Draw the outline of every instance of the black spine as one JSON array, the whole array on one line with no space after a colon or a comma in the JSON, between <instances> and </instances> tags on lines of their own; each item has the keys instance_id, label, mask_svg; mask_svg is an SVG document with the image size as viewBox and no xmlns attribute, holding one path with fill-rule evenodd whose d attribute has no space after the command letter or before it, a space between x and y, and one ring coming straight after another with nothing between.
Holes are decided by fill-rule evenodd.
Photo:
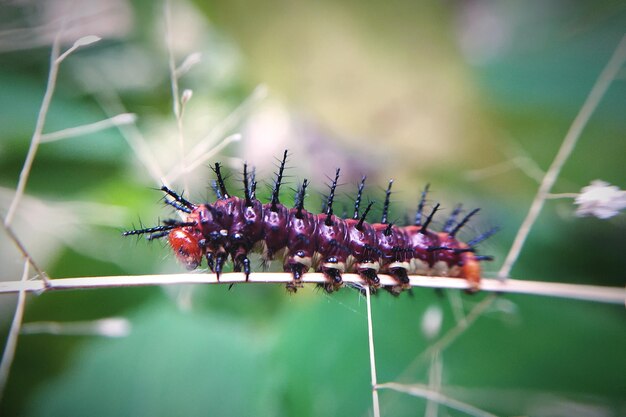
<instances>
[{"instance_id":1,"label":"black spine","mask_svg":"<svg viewBox=\"0 0 626 417\"><path fill-rule=\"evenodd\" d=\"M357 230L362 230L363 224L365 221L367 215L371 208L374 203L375 202L370 202L364 212L356 226L355 226Z\"/></svg>"},{"instance_id":2,"label":"black spine","mask_svg":"<svg viewBox=\"0 0 626 417\"><path fill-rule=\"evenodd\" d=\"M457 218L460 213L462 208L462 204L458 204L452 212L448 219L446 221L442 229L443 232L448 233L451 231L454 225L457 220Z\"/></svg>"},{"instance_id":3,"label":"black spine","mask_svg":"<svg viewBox=\"0 0 626 417\"><path fill-rule=\"evenodd\" d=\"M418 226L421 225L421 220L423 215L423 211L426 200L427 195L429 190L430 184L426 184L426 185L424 189L421 194L420 203L419 201L418 207L415 218L415 222L414 224Z\"/></svg>"},{"instance_id":4,"label":"black spine","mask_svg":"<svg viewBox=\"0 0 626 417\"><path fill-rule=\"evenodd\" d=\"M247 168L247 163L244 162L243 169L243 179L244 189L245 203L247 207L253 206L252 205L251 191L250 188L248 175Z\"/></svg>"},{"instance_id":5,"label":"black spine","mask_svg":"<svg viewBox=\"0 0 626 417\"><path fill-rule=\"evenodd\" d=\"M308 182L305 178L302 184L298 189L296 193L295 202L295 208L297 209L296 216L298 218L302 218L302 212L304 209L304 201L306 194L306 189L308 185Z\"/></svg>"},{"instance_id":6,"label":"black spine","mask_svg":"<svg viewBox=\"0 0 626 417\"><path fill-rule=\"evenodd\" d=\"M463 226L481 209L479 209L478 208L473 210L465 216L461 222L450 232L450 236L455 237L456 235Z\"/></svg>"},{"instance_id":7,"label":"black spine","mask_svg":"<svg viewBox=\"0 0 626 417\"><path fill-rule=\"evenodd\" d=\"M493 228L481 234L468 242L467 243L468 246L473 247L492 236L493 235L501 229L498 227L493 227Z\"/></svg>"},{"instance_id":8,"label":"black spine","mask_svg":"<svg viewBox=\"0 0 626 417\"><path fill-rule=\"evenodd\" d=\"M434 216L438 209L439 209L440 205L438 202L433 208L433 209L422 226L420 230L420 233L425 233Z\"/></svg>"},{"instance_id":9,"label":"black spine","mask_svg":"<svg viewBox=\"0 0 626 417\"><path fill-rule=\"evenodd\" d=\"M195 205L190 202L182 197L182 194L180 195L174 191L168 188L167 186L163 185L161 188L161 190L173 198L177 202L181 205L191 210L195 209Z\"/></svg>"},{"instance_id":10,"label":"black spine","mask_svg":"<svg viewBox=\"0 0 626 417\"><path fill-rule=\"evenodd\" d=\"M164 225L141 229L132 230L123 232L122 235L125 236L137 235L146 234L150 234L167 231L183 227L195 226L196 222L186 222L168 221L164 221Z\"/></svg>"},{"instance_id":11,"label":"black spine","mask_svg":"<svg viewBox=\"0 0 626 417\"><path fill-rule=\"evenodd\" d=\"M327 200L326 208L326 212L327 216L325 222L326 226L332 226L332 218L333 212L332 207L339 176L340 172L340 168L337 168L335 177L331 185L330 189L330 193Z\"/></svg>"},{"instance_id":12,"label":"black spine","mask_svg":"<svg viewBox=\"0 0 626 417\"><path fill-rule=\"evenodd\" d=\"M230 198L230 196L227 191L225 186L224 179L221 173L221 166L219 163L215 163L214 170L215 173L217 177L217 184L219 188L219 193L218 198L222 199L226 199Z\"/></svg>"},{"instance_id":13,"label":"black spine","mask_svg":"<svg viewBox=\"0 0 626 417\"><path fill-rule=\"evenodd\" d=\"M366 179L366 176L363 176L358 188L357 196L355 200L353 218L354 220L359 219L359 210L361 202Z\"/></svg>"},{"instance_id":14,"label":"black spine","mask_svg":"<svg viewBox=\"0 0 626 417\"><path fill-rule=\"evenodd\" d=\"M256 170L254 166L250 174L250 190L249 192L252 200L256 199L256 189L257 185L256 178Z\"/></svg>"},{"instance_id":15,"label":"black spine","mask_svg":"<svg viewBox=\"0 0 626 417\"><path fill-rule=\"evenodd\" d=\"M164 200L166 204L167 204L175 208L175 209L189 214L190 212L191 214L192 210L184 206L176 201L168 200L166 197Z\"/></svg>"},{"instance_id":16,"label":"black spine","mask_svg":"<svg viewBox=\"0 0 626 417\"><path fill-rule=\"evenodd\" d=\"M388 187L386 191L385 201L384 202L381 220L382 225L383 224L387 224L388 220L388 214L390 202L391 189L393 184L393 179L391 179L390 181L389 179Z\"/></svg>"},{"instance_id":17,"label":"black spine","mask_svg":"<svg viewBox=\"0 0 626 417\"><path fill-rule=\"evenodd\" d=\"M283 158L280 164L276 179L273 186L271 204L271 210L274 212L278 211L279 197L280 188L282 183L283 177L286 161L288 155L288 151L286 149L284 152Z\"/></svg>"},{"instance_id":18,"label":"black spine","mask_svg":"<svg viewBox=\"0 0 626 417\"><path fill-rule=\"evenodd\" d=\"M211 180L210 184L211 188L216 196L216 197L218 200L223 199L223 196L219 188L218 184L216 180Z\"/></svg>"}]
</instances>

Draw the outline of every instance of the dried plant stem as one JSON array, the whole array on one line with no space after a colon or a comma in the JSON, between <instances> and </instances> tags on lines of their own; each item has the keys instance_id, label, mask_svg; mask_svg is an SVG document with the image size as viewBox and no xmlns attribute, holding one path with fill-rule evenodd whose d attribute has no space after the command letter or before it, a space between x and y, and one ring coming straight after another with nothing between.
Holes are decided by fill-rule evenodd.
<instances>
[{"instance_id":1,"label":"dried plant stem","mask_svg":"<svg viewBox=\"0 0 626 417\"><path fill-rule=\"evenodd\" d=\"M496 297L493 293L472 308L472 310L466 316L464 320L457 322L455 326L450 329L436 341L414 358L408 366L394 379L397 380L404 380L414 373L414 372L423 361L429 358L433 359L441 354L444 350L473 325L476 320L491 306Z\"/></svg>"},{"instance_id":2,"label":"dried plant stem","mask_svg":"<svg viewBox=\"0 0 626 417\"><path fill-rule=\"evenodd\" d=\"M550 194L546 195L547 200L548 199L572 199L576 198L581 194L575 193L560 193L556 194Z\"/></svg>"},{"instance_id":3,"label":"dried plant stem","mask_svg":"<svg viewBox=\"0 0 626 417\"><path fill-rule=\"evenodd\" d=\"M44 134L41 137L41 143L47 143L73 137L85 135L107 129L111 127L116 127L121 125L134 123L136 119L136 115L132 113L124 113L96 122L66 129L50 133Z\"/></svg>"},{"instance_id":4,"label":"dried plant stem","mask_svg":"<svg viewBox=\"0 0 626 417\"><path fill-rule=\"evenodd\" d=\"M432 344L417 357L409 367L417 365L423 360L433 355L438 355L450 345L471 326L475 323L475 322L492 304L495 298L495 295L491 294L474 307L467 315L463 321L459 322L452 328L434 343Z\"/></svg>"},{"instance_id":5,"label":"dried plant stem","mask_svg":"<svg viewBox=\"0 0 626 417\"><path fill-rule=\"evenodd\" d=\"M71 289L161 285L188 284L220 284L245 283L245 275L241 273L230 273L222 274L218 282L214 273L193 273L185 274L111 276L51 279L47 288L41 281L30 281L23 283L16 281L8 281L0 282L0 293L6 293L17 292L23 289L27 291L58 290L67 290ZM505 282L494 279L483 279L481 285L481 291L501 293L514 293L540 295L617 304L623 304L626 298L626 289L619 287L611 287L544 282L509 279ZM410 276L410 284L415 287L462 289L468 289L467 282L463 279L442 277ZM251 273L247 283L286 283L292 280L291 274L285 273ZM322 283L327 281L324 275L320 273L308 273L303 275L302 283ZM361 278L358 274L343 274L344 283L364 284ZM396 281L391 276L385 275L378 275L382 285L395 285Z\"/></svg>"},{"instance_id":6,"label":"dried plant stem","mask_svg":"<svg viewBox=\"0 0 626 417\"><path fill-rule=\"evenodd\" d=\"M170 186L153 153L147 141L135 123L131 123L117 126L120 133L126 141L137 158L145 168L147 172L155 183L159 186L163 185ZM120 98L111 86L102 86L100 93L94 96L99 105L109 117L117 113L126 113L126 110ZM100 74L94 72L91 79L98 79L102 78Z\"/></svg>"},{"instance_id":7,"label":"dried plant stem","mask_svg":"<svg viewBox=\"0 0 626 417\"><path fill-rule=\"evenodd\" d=\"M166 44L168 56L168 61L172 98L172 108L176 121L178 136L178 143L180 164L183 175L183 180L184 188L188 190L187 178L184 174L185 162L185 151L183 127L183 103L181 103L181 98L179 89L178 78L176 71L176 66L173 49L172 40L171 8L169 0L166 0L164 4L165 30Z\"/></svg>"},{"instance_id":8,"label":"dried plant stem","mask_svg":"<svg viewBox=\"0 0 626 417\"><path fill-rule=\"evenodd\" d=\"M624 36L603 71L602 71L566 135L556 156L541 183L527 215L519 229L512 246L498 274L499 279L504 279L509 276L512 268L520 254L523 246L532 226L535 222L561 170L574 148L583 130L605 93L626 59L626 36Z\"/></svg>"},{"instance_id":9,"label":"dried plant stem","mask_svg":"<svg viewBox=\"0 0 626 417\"><path fill-rule=\"evenodd\" d=\"M6 221L2 221L1 224L2 227L18 249L27 262L31 265L38 275L43 281L44 286L48 286L50 281L46 274L38 265L32 258L21 241L13 231L11 227L6 225ZM12 292L18 292L22 290L18 290Z\"/></svg>"},{"instance_id":10,"label":"dried plant stem","mask_svg":"<svg viewBox=\"0 0 626 417\"><path fill-rule=\"evenodd\" d=\"M170 76L170 80L172 96L173 113L177 120L181 118L182 113L179 93L178 80L176 74L176 67L173 53L172 40L171 13L171 9L169 0L166 0L164 4L165 30L166 28L166 44L168 55L168 61Z\"/></svg>"},{"instance_id":11,"label":"dried plant stem","mask_svg":"<svg viewBox=\"0 0 626 417\"><path fill-rule=\"evenodd\" d=\"M375 357L372 317L371 304L371 293L369 287L365 287L367 309L368 329L369 352L370 356L371 381L372 387L373 413L375 417L380 417L380 410L377 386L377 375Z\"/></svg>"},{"instance_id":12,"label":"dried plant stem","mask_svg":"<svg viewBox=\"0 0 626 417\"><path fill-rule=\"evenodd\" d=\"M205 165L206 161L212 158L230 144L237 141L241 140L241 134L236 133L225 138L216 145L211 149L200 156L191 163L175 171L167 177L169 181L173 181L177 180L180 175L191 172L200 166Z\"/></svg>"},{"instance_id":13,"label":"dried plant stem","mask_svg":"<svg viewBox=\"0 0 626 417\"><path fill-rule=\"evenodd\" d=\"M50 69L48 75L47 85L39 111L34 132L32 136L29 149L24 164L20 173L19 179L15 194L4 221L5 226L10 226L20 201L24 193L33 162L41 139L43 129L54 91L60 62L58 59L60 50L60 39L62 32L62 28L57 34L53 43L50 58Z\"/></svg>"},{"instance_id":14,"label":"dried plant stem","mask_svg":"<svg viewBox=\"0 0 626 417\"><path fill-rule=\"evenodd\" d=\"M467 178L472 181L479 181L491 177L497 176L516 169L519 169L530 178L540 183L544 174L528 156L512 156L511 158L502 162L484 168L468 171L466 174Z\"/></svg>"},{"instance_id":15,"label":"dried plant stem","mask_svg":"<svg viewBox=\"0 0 626 417\"><path fill-rule=\"evenodd\" d=\"M408 385L397 383L386 383L378 385L378 389L388 389L404 393L436 402L447 407L458 410L471 416L478 417L496 417L495 415L475 407L471 405L446 396L438 392L436 392L420 384Z\"/></svg>"},{"instance_id":16,"label":"dried plant stem","mask_svg":"<svg viewBox=\"0 0 626 417\"><path fill-rule=\"evenodd\" d=\"M177 164L167 175L168 180L174 182L183 172L190 172L202 164L225 146L233 141L237 141L241 139L241 134L233 134L222 140L215 146L215 142L226 135L228 131L234 128L241 119L244 113L253 105L265 98L267 94L267 88L263 85L258 85L252 93L225 118L211 129L209 133L198 142L187 154L186 161L186 165L183 169Z\"/></svg>"},{"instance_id":17,"label":"dried plant stem","mask_svg":"<svg viewBox=\"0 0 626 417\"><path fill-rule=\"evenodd\" d=\"M26 290L24 288L18 292L18 297L15 311L7 339L4 351L0 365L0 402L1 402L4 391L9 375L17 345L17 341L22 321L24 310L26 294ZM27 282L29 271L29 262L24 262L24 267L22 277L20 282L24 283Z\"/></svg>"},{"instance_id":18,"label":"dried plant stem","mask_svg":"<svg viewBox=\"0 0 626 417\"><path fill-rule=\"evenodd\" d=\"M442 382L442 373L443 367L440 352L435 352L432 356L430 367L428 388L431 392L440 394ZM425 417L437 417L439 414L439 403L431 398L428 398L426 408Z\"/></svg>"}]
</instances>

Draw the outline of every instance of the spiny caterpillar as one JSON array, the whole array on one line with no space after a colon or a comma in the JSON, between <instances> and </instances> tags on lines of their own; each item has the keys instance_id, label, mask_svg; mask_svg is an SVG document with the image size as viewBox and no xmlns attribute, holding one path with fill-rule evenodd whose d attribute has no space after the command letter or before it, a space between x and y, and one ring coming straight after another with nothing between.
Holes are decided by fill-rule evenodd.
<instances>
[{"instance_id":1,"label":"spiny caterpillar","mask_svg":"<svg viewBox=\"0 0 626 417\"><path fill-rule=\"evenodd\" d=\"M323 273L328 281L322 287L330 293L342 286L341 274L347 272L358 273L367 285L375 289L381 285L377 273L390 274L398 284L387 289L395 295L410 287L408 274L457 277L468 281L470 291L478 291L481 277L480 261L493 259L476 254L476 245L496 232L495 228L484 233L465 243L456 238L457 233L480 209L474 209L458 222L461 204L454 209L440 232L430 231L429 226L440 206L436 204L428 215L424 217L424 207L428 190L428 184L421 195L413 225L399 227L387 221L393 179L388 182L380 223L367 223L366 218L372 206L372 202L360 213L365 181L363 176L358 189L352 218L342 219L332 212L340 170L336 170L323 213L315 214L304 209L306 190L309 184L306 178L296 191L294 208L289 208L280 203L279 198L287 156L285 151L273 184L271 201L263 205L256 197L256 183L254 173L249 173L247 163L243 167L244 197L231 196L226 189L220 163L216 163L213 169L217 177L213 187L218 199L213 203L194 204L165 186L161 187L167 204L182 213L183 221L170 219L155 227L126 231L123 236L146 234L149 240L167 237L178 260L189 270L197 269L205 256L209 268L219 277L229 257L232 261L236 272L244 272L247 278L250 273L249 252L261 252L264 262L283 257L284 271L292 274L293 279L286 287L292 293L302 286L302 275L311 269Z\"/></svg>"}]
</instances>

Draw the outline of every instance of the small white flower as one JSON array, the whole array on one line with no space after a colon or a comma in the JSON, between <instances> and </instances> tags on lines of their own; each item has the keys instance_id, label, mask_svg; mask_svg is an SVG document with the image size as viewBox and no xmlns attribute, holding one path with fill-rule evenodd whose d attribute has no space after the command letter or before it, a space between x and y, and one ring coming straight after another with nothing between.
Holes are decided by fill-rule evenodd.
<instances>
[{"instance_id":1,"label":"small white flower","mask_svg":"<svg viewBox=\"0 0 626 417\"><path fill-rule=\"evenodd\" d=\"M584 187L576 198L575 203L579 206L576 212L577 216L594 216L603 219L607 219L618 214L620 210L626 209L626 191L620 190L619 188L601 180L595 180L588 186Z\"/></svg>"}]
</instances>

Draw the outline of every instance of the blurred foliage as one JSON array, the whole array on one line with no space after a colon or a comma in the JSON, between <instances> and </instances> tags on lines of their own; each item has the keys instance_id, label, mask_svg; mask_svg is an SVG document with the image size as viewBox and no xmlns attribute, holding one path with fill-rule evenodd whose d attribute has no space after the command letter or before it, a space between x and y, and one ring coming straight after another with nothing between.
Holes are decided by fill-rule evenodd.
<instances>
[{"instance_id":1,"label":"blurred foliage","mask_svg":"<svg viewBox=\"0 0 626 417\"><path fill-rule=\"evenodd\" d=\"M175 185L192 199L211 199L208 163L220 160L233 167L228 186L237 191L241 158L257 165L260 179L270 178L277 157L285 147L291 150L289 181L312 177L314 186L306 206L318 210L325 177L340 165L344 173L342 191L347 206L359 176L367 173L371 198L380 201L387 178L395 178L394 218L402 222L426 182L433 184L432 202L441 201L447 210L458 201L484 209L467 238L495 224L503 229L480 249L496 258L485 273L493 277L504 257L538 187L520 168L478 179L470 172L521 157L545 171L594 82L624 34L626 8L619 2L426 2L232 1L172 2L172 48L178 65L192 52L202 52L202 60L180 79L180 88L194 90L183 117L187 148L230 119L215 142L237 131L245 136ZM122 288L29 295L24 322L80 322L115 316L128 318L133 330L127 338L22 334L0 410L6 416L239 415L372 415L365 304L356 291L346 289L330 296L308 287L291 297L280 286L238 285L229 291L226 287ZM138 114L136 131L111 129L40 146L14 228L32 254L53 278L181 272L165 244L120 238L119 231L172 215L159 201L158 184L128 144L127 136L140 132L163 171L175 167L179 153L176 123L173 117L162 4L146 1L82 2L69 11L64 0L1 4L0 59L0 211L6 214L30 140L45 87L51 41L61 16L67 19L63 51L82 35L97 34L104 40L74 53L63 63L44 131L49 132L93 122L127 111ZM442 354L442 393L498 415L569 416L618 416L626 411L626 343L623 306L504 294ZM624 286L624 214L608 221L575 218L571 200L552 200L547 203L512 274L521 279ZM385 293L372 299L379 382L428 383L429 356L414 360L434 342L421 328L428 308L443 314L438 337L455 327L458 302L466 313L487 296L417 289L396 299ZM553 191L574 193L598 177L624 188L626 87L623 68L591 119ZM425 400L384 390L380 392L382 415L424 415ZM0 241L3 280L19 280L22 265L15 247L4 235ZM5 340L16 297L4 295L0 304L1 335ZM268 88L268 96L229 116L261 82ZM440 405L439 414L457 416L458 412Z\"/></svg>"}]
</instances>

